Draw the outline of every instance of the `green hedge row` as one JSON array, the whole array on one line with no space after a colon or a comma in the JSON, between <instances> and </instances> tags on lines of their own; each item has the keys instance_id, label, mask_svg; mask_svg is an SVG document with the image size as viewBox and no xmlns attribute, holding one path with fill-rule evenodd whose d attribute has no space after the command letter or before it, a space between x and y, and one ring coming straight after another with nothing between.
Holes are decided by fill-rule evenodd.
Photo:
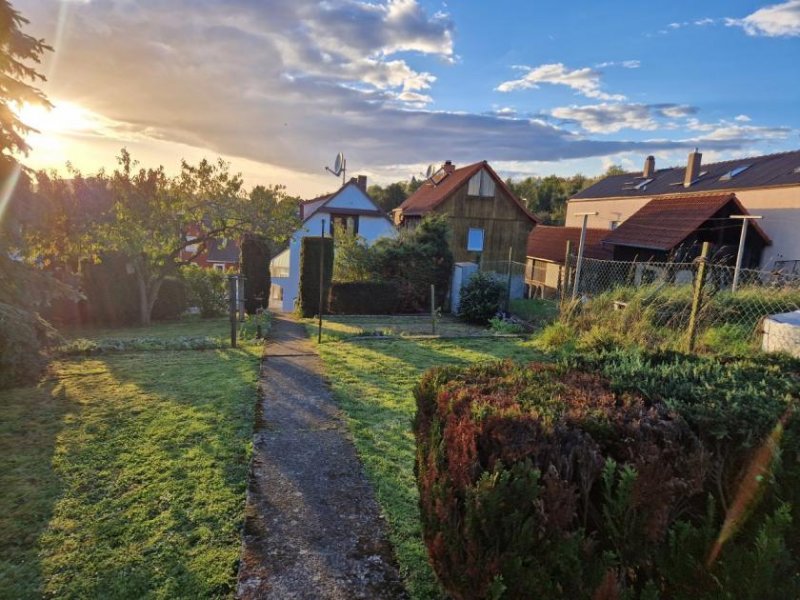
<instances>
[{"instance_id":1,"label":"green hedge row","mask_svg":"<svg viewBox=\"0 0 800 600\"><path fill-rule=\"evenodd\" d=\"M397 312L399 305L398 289L394 284L387 282L363 282L332 282L328 299L328 311L332 314L360 314L364 315L379 314L392 314Z\"/></svg>"},{"instance_id":2,"label":"green hedge row","mask_svg":"<svg viewBox=\"0 0 800 600\"><path fill-rule=\"evenodd\" d=\"M322 268L323 276L323 314L325 310L324 303L328 296L333 272L334 248L332 238L310 237L303 237L301 244L299 289L298 300L298 311L302 317L312 317L319 312L320 290L320 253L324 251Z\"/></svg>"},{"instance_id":3,"label":"green hedge row","mask_svg":"<svg viewBox=\"0 0 800 600\"><path fill-rule=\"evenodd\" d=\"M793 408L800 396L800 361L780 358L721 361L673 354L608 353L555 364L514 365L510 362L428 371L415 390L418 408L414 426L417 445L416 472L424 534L433 566L444 586L454 598L616 598L724 599L800 598L800 420Z\"/></svg>"}]
</instances>

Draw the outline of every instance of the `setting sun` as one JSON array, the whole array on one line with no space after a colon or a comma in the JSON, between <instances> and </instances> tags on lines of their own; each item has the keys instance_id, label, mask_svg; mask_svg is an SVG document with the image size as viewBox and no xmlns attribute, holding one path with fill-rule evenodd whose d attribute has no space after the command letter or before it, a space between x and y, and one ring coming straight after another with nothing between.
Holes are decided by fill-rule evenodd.
<instances>
[{"instance_id":1,"label":"setting sun","mask_svg":"<svg viewBox=\"0 0 800 600\"><path fill-rule=\"evenodd\" d=\"M35 129L39 135L46 137L55 134L63 134L89 132L97 128L99 124L96 116L76 104L68 102L56 102L51 109L36 105L24 104L18 112L19 117L24 124Z\"/></svg>"}]
</instances>

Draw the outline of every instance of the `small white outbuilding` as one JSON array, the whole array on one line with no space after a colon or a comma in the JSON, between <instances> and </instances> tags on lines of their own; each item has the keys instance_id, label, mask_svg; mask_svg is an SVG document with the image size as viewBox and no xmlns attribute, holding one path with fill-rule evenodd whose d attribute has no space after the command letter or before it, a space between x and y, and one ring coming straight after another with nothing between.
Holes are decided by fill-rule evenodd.
<instances>
[{"instance_id":1,"label":"small white outbuilding","mask_svg":"<svg viewBox=\"0 0 800 600\"><path fill-rule=\"evenodd\" d=\"M765 318L763 322L763 328L762 349L767 352L786 352L796 357L800 358L800 310L791 312L772 315Z\"/></svg>"}]
</instances>

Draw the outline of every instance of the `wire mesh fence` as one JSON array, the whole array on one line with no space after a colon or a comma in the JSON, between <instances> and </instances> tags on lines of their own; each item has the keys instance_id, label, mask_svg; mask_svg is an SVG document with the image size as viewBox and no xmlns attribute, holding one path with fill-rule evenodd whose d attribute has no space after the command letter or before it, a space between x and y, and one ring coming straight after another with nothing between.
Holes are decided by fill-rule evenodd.
<instances>
[{"instance_id":1,"label":"wire mesh fence","mask_svg":"<svg viewBox=\"0 0 800 600\"><path fill-rule=\"evenodd\" d=\"M734 291L735 267L698 261L690 263L623 262L588 258L583 260L577 286L574 267L566 270L567 281L562 296L562 321L575 325L581 331L621 338L648 346L719 352L733 352L759 348L770 351L784 351L800 356L800 273L781 269L763 271L742 269ZM574 292L579 302L570 302Z\"/></svg>"},{"instance_id":2,"label":"wire mesh fence","mask_svg":"<svg viewBox=\"0 0 800 600\"><path fill-rule=\"evenodd\" d=\"M481 261L479 265L479 270L483 273L491 274L506 287L507 293L507 302L525 297L525 263L513 261L504 260L502 261ZM508 311L508 305L504 308Z\"/></svg>"}]
</instances>

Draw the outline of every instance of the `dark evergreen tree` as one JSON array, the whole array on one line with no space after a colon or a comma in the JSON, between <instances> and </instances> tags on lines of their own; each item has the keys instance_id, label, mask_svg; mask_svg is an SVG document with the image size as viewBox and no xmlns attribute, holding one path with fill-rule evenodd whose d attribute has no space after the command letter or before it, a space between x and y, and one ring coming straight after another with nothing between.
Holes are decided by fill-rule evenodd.
<instances>
[{"instance_id":1,"label":"dark evergreen tree","mask_svg":"<svg viewBox=\"0 0 800 600\"><path fill-rule=\"evenodd\" d=\"M264 237L252 234L245 234L241 244L241 257L240 261L241 271L245 278L245 309L250 314L255 314L258 309L268 307L271 282L269 267L269 262L271 258L271 245Z\"/></svg>"}]
</instances>

